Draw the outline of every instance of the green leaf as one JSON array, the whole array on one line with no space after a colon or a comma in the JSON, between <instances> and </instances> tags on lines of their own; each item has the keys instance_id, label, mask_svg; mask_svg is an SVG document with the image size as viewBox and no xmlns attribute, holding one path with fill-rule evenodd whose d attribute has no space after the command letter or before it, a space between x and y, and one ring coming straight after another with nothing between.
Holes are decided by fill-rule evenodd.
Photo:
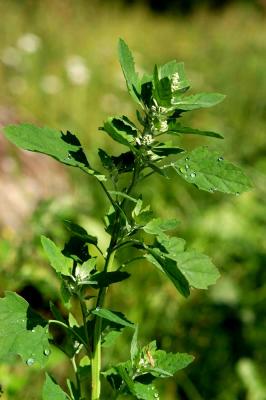
<instances>
[{"instance_id":1,"label":"green leaf","mask_svg":"<svg viewBox=\"0 0 266 400\"><path fill-rule=\"evenodd\" d=\"M173 75L179 78L178 81L178 85L177 83L178 88L173 92L183 92L189 89L189 83L186 77L184 67L184 63L182 62L177 63L176 60L174 60L169 62L164 65L159 67L159 78L161 79L165 77L167 77L172 80L173 76Z\"/></svg>"},{"instance_id":2,"label":"green leaf","mask_svg":"<svg viewBox=\"0 0 266 400\"><path fill-rule=\"evenodd\" d=\"M217 280L220 276L218 269L214 265L208 256L198 252L194 251L184 251L186 252L176 254L173 256L171 255L175 260L179 269L186 278L190 285L195 288L202 289L207 289L211 285L215 284Z\"/></svg>"},{"instance_id":3,"label":"green leaf","mask_svg":"<svg viewBox=\"0 0 266 400\"><path fill-rule=\"evenodd\" d=\"M72 270L73 262L71 259L64 256L61 251L52 240L44 236L41 236L41 242L44 250L48 258L51 265L57 273L67 276L71 276L72 274Z\"/></svg>"},{"instance_id":4,"label":"green leaf","mask_svg":"<svg viewBox=\"0 0 266 400\"><path fill-rule=\"evenodd\" d=\"M156 65L154 69L154 73L153 77L154 81L153 95L159 105L164 106L166 107L171 106L172 93L171 86L171 81L168 77L164 77L160 80L158 68Z\"/></svg>"},{"instance_id":5,"label":"green leaf","mask_svg":"<svg viewBox=\"0 0 266 400\"><path fill-rule=\"evenodd\" d=\"M86 230L79 225L74 223L71 221L65 220L64 222L67 228L72 234L74 236L78 237L84 241L84 242L96 245L98 241L96 237L93 236L88 234Z\"/></svg>"},{"instance_id":6,"label":"green leaf","mask_svg":"<svg viewBox=\"0 0 266 400\"><path fill-rule=\"evenodd\" d=\"M126 319L124 315L120 312L113 311L103 308L96 308L96 309L92 311L92 314L96 315L102 318L121 325L133 328L134 326L134 324Z\"/></svg>"},{"instance_id":7,"label":"green leaf","mask_svg":"<svg viewBox=\"0 0 266 400\"><path fill-rule=\"evenodd\" d=\"M175 229L179 223L180 222L176 219L170 219L154 218L143 227L143 229L146 233L150 234L159 235L161 232Z\"/></svg>"},{"instance_id":8,"label":"green leaf","mask_svg":"<svg viewBox=\"0 0 266 400\"><path fill-rule=\"evenodd\" d=\"M15 145L25 150L42 153L48 155L69 166L78 167L88 174L94 175L100 180L104 180L105 177L92 170L89 164L83 149L78 138L68 130L66 134L56 130L46 127L41 128L30 124L22 124L20 125L10 125L4 128L5 136Z\"/></svg>"},{"instance_id":9,"label":"green leaf","mask_svg":"<svg viewBox=\"0 0 266 400\"><path fill-rule=\"evenodd\" d=\"M156 389L153 384L147 385L139 382L135 382L133 387L132 394L134 394L135 395L137 399L146 400L150 400L159 399L159 395L157 390Z\"/></svg>"},{"instance_id":10,"label":"green leaf","mask_svg":"<svg viewBox=\"0 0 266 400\"><path fill-rule=\"evenodd\" d=\"M157 249L148 248L149 254L145 254L145 258L153 264L160 270L165 273L172 282L176 288L184 297L188 297L190 294L189 284L186 278L183 274L177 267L177 265L175 261L169 258L164 257L164 255Z\"/></svg>"},{"instance_id":11,"label":"green leaf","mask_svg":"<svg viewBox=\"0 0 266 400\"><path fill-rule=\"evenodd\" d=\"M48 324L44 319L32 310L27 301L15 293L11 292L6 292L5 297L0 299L0 360L10 355L19 355L28 366L38 363L42 367L44 367L48 359L50 353L48 337Z\"/></svg>"},{"instance_id":12,"label":"green leaf","mask_svg":"<svg viewBox=\"0 0 266 400\"><path fill-rule=\"evenodd\" d=\"M175 256L182 252L184 252L186 243L184 239L176 237L170 237L164 233L160 233L156 238L158 242L163 248L163 252L166 252L170 254L171 258L175 259Z\"/></svg>"},{"instance_id":13,"label":"green leaf","mask_svg":"<svg viewBox=\"0 0 266 400\"><path fill-rule=\"evenodd\" d=\"M100 129L105 131L113 140L128 147L132 150L134 150L134 145L133 147L134 141L135 132L134 130L129 128L129 125L125 123L125 121L121 118L110 117L104 122L104 126Z\"/></svg>"},{"instance_id":14,"label":"green leaf","mask_svg":"<svg viewBox=\"0 0 266 400\"><path fill-rule=\"evenodd\" d=\"M184 150L178 147L170 145L172 144L167 142L165 143L160 143L160 144L153 147L152 148L153 153L154 153L160 157L164 157L175 154L178 154L184 151Z\"/></svg>"},{"instance_id":15,"label":"green leaf","mask_svg":"<svg viewBox=\"0 0 266 400\"><path fill-rule=\"evenodd\" d=\"M84 240L82 237L78 236L72 236L67 243L66 242L63 251L62 249L62 254L67 257L72 259L77 262L82 264L88 260L89 260L90 256L88 251L88 247L87 240Z\"/></svg>"},{"instance_id":16,"label":"green leaf","mask_svg":"<svg viewBox=\"0 0 266 400\"><path fill-rule=\"evenodd\" d=\"M110 172L115 168L115 166L112 160L112 157L107 154L104 150L99 148L98 150L98 154L100 158L102 165L102 166Z\"/></svg>"},{"instance_id":17,"label":"green leaf","mask_svg":"<svg viewBox=\"0 0 266 400\"><path fill-rule=\"evenodd\" d=\"M182 156L179 160L172 164L173 167L180 176L188 182L196 185L199 189L211 192L218 191L226 193L239 194L252 188L252 186L250 181L242 171L240 168L229 162L224 160L223 159L218 152L209 150L205 147L199 147L190 152L188 152Z\"/></svg>"},{"instance_id":18,"label":"green leaf","mask_svg":"<svg viewBox=\"0 0 266 400\"><path fill-rule=\"evenodd\" d=\"M136 91L140 91L138 89L139 83L139 79L137 74L135 70L135 65L133 57L126 43L121 39L119 39L118 50L120 64L127 84L128 90L132 97L138 102L139 102L138 96L136 95Z\"/></svg>"},{"instance_id":19,"label":"green leaf","mask_svg":"<svg viewBox=\"0 0 266 400\"><path fill-rule=\"evenodd\" d=\"M96 281L96 287L107 287L113 283L117 283L129 278L130 274L126 272L120 271L114 271L110 272L100 272L95 274L90 277L93 281Z\"/></svg>"},{"instance_id":20,"label":"green leaf","mask_svg":"<svg viewBox=\"0 0 266 400\"><path fill-rule=\"evenodd\" d=\"M188 127L186 127L182 125L178 122L174 121L170 121L168 124L168 131L165 133L173 135L186 134L193 134L197 135L213 137L223 139L223 136L220 134L212 131L208 131L196 129Z\"/></svg>"},{"instance_id":21,"label":"green leaf","mask_svg":"<svg viewBox=\"0 0 266 400\"><path fill-rule=\"evenodd\" d=\"M42 396L42 400L67 400L70 398L69 397L62 389L57 383L55 383L53 379L46 373L46 379L43 387Z\"/></svg>"},{"instance_id":22,"label":"green leaf","mask_svg":"<svg viewBox=\"0 0 266 400\"><path fill-rule=\"evenodd\" d=\"M194 357L188 354L184 353L167 353L162 350L157 350L153 356L155 365L154 369L149 368L149 372L156 377L166 378L174 375L177 371L182 369L188 366L194 359Z\"/></svg>"},{"instance_id":23,"label":"green leaf","mask_svg":"<svg viewBox=\"0 0 266 400\"><path fill-rule=\"evenodd\" d=\"M223 101L226 96L218 93L200 93L195 95L187 96L177 96L172 99L172 105L177 109L185 111L190 111L195 109L212 107L213 106Z\"/></svg>"}]
</instances>

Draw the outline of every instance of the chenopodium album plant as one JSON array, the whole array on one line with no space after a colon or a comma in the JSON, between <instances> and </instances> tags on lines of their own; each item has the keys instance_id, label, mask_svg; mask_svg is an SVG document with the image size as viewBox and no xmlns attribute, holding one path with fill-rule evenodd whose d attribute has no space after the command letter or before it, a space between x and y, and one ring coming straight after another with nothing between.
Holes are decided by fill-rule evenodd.
<instances>
[{"instance_id":1,"label":"chenopodium album plant","mask_svg":"<svg viewBox=\"0 0 266 400\"><path fill-rule=\"evenodd\" d=\"M46 254L61 283L61 297L68 314L68 319L52 302L50 306L53 319L46 320L35 312L23 298L12 292L6 292L5 297L0 300L0 358L3 359L11 355L19 355L28 366L35 364L45 367L51 351L50 346L58 346L69 358L73 367L75 379L67 379L67 389L62 389L51 376L47 373L42 394L43 400L58 399L101 399L101 377L107 378L114 391L114 398L124 395L147 400L160 397L153 383L158 378L169 378L193 361L193 356L183 353L172 354L156 348L156 340L143 347L139 347L137 326L128 320L121 312L107 309L104 305L108 287L129 278L128 264L141 258L146 259L170 280L181 295L189 297L191 288L204 289L215 283L220 274L209 258L198 251L187 249L184 239L170 235L166 232L176 229L177 219L162 219L154 216L150 207L137 190L138 183L146 180L155 173L167 178L170 170L174 170L184 180L202 190L213 192L218 191L237 195L251 188L250 181L238 167L225 160L220 154L205 147L198 147L191 151L187 151L162 138L191 134L222 138L221 134L183 126L179 121L183 113L216 105L224 99L223 95L216 93L201 93L193 95L185 95L189 87L183 64L173 61L161 66L156 65L152 74L141 77L136 73L133 57L124 40L119 40L119 58L129 93L140 109L136 111L137 124L125 116L109 117L100 129L118 143L125 146L126 150L117 156L107 154L103 149L99 149L99 156L104 172L98 172L92 168L78 138L69 131L65 134L54 129L26 124L7 126L4 130L6 137L20 148L46 154L69 166L77 167L86 174L92 176L101 187L110 205L105 220L105 228L110 237L108 250L99 248L97 239L80 226L71 221L64 222L70 233L70 238L61 250L50 238L42 236L41 241ZM114 340L126 326L133 330L130 359L112 366L106 371L101 370L101 347ZM114 261L120 250L126 248L135 248L134 258L122 265ZM58 345L53 337L52 325L58 325L64 330L67 337L66 345ZM74 302L79 304L80 313L72 306Z\"/></svg>"}]
</instances>

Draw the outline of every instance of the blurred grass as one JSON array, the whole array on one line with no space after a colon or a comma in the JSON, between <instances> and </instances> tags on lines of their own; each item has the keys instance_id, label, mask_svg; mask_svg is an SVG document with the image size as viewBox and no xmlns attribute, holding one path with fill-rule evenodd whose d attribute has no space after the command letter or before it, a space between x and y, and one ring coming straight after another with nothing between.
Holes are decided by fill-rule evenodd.
<instances>
[{"instance_id":1,"label":"blurred grass","mask_svg":"<svg viewBox=\"0 0 266 400\"><path fill-rule=\"evenodd\" d=\"M170 285L148 265L130 266L134 278L111 290L109 299L113 307L125 311L130 319L141 322L141 338L147 341L155 337L166 350L191 352L197 356L189 371L177 376L178 390L175 381L160 384L164 399L200 400L205 399L225 400L242 399L256 400L256 395L248 394L237 369L238 362L243 358L251 358L260 372L266 369L265 308L266 304L265 247L265 142L264 135L266 114L265 107L266 76L265 69L266 29L265 16L248 6L231 7L218 14L211 14L203 10L185 18L168 15L154 15L143 7L123 8L115 2L95 2L47 1L40 2L24 1L0 2L0 15L4 16L0 25L0 113L11 111L17 121L30 121L76 132L86 146L89 159L97 165L97 150L99 146L114 151L118 151L97 128L109 114L130 114L134 119L134 108L127 94L117 59L117 39L122 36L136 55L137 69L150 71L154 63L163 63L174 58L184 62L193 91L216 91L226 94L227 98L223 104L210 110L192 113L183 118L192 126L218 131L225 135L225 141L216 142L210 139L188 138L183 143L191 148L202 142L219 149L228 158L242 164L253 179L255 190L238 198L216 194L209 195L187 187L177 177L171 187L160 178L152 178L149 186L140 188L158 215L178 217L182 222L180 232L192 246L209 254L220 268L223 277L210 292L195 292L189 301L184 302ZM41 233L56 237L63 234L60 220L81 211L81 221L95 232L101 230L96 219L102 216L105 204L98 189L86 181L76 172L70 172L72 179L72 210L57 205L57 200L37 211L21 232L2 233L0 244L0 258L4 271L0 289L23 289L26 285L36 287L44 296L44 311L50 295L56 300L57 285L42 259L38 238ZM4 387L3 399L39 398L30 382L33 378L37 389L41 384L35 370L31 372L24 367L19 372L23 378L16 380L18 373L14 365L7 369L1 366L0 382ZM69 78L69 62L78 56L87 72L87 82L78 85ZM121 360L128 358L128 338L126 334L119 344L106 352L105 363L114 357ZM40 45L35 52L30 53L18 47L18 41L27 31L38 36ZM62 359L56 356L52 368L59 381L63 379L67 365L62 369L58 366ZM14 380L6 379L11 372Z\"/></svg>"}]
</instances>

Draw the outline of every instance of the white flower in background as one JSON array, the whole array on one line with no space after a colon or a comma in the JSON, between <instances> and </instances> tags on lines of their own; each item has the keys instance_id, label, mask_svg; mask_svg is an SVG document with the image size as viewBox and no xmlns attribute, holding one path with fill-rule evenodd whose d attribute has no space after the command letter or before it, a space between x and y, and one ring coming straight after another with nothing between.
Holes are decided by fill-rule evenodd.
<instances>
[{"instance_id":1,"label":"white flower in background","mask_svg":"<svg viewBox=\"0 0 266 400\"><path fill-rule=\"evenodd\" d=\"M21 77L17 76L16 76L9 79L8 84L9 89L12 94L19 95L23 93L24 93L27 88L27 84L26 80Z\"/></svg>"},{"instance_id":2,"label":"white flower in background","mask_svg":"<svg viewBox=\"0 0 266 400\"><path fill-rule=\"evenodd\" d=\"M15 47L11 47L11 46L4 49L1 56L1 60L5 65L13 67L18 67L21 62L21 54Z\"/></svg>"},{"instance_id":3,"label":"white flower in background","mask_svg":"<svg viewBox=\"0 0 266 400\"><path fill-rule=\"evenodd\" d=\"M65 65L66 71L69 79L73 84L80 85L84 85L89 82L91 76L91 72L90 71L86 65L85 60L81 56L73 55L68 58Z\"/></svg>"},{"instance_id":4,"label":"white flower in background","mask_svg":"<svg viewBox=\"0 0 266 400\"><path fill-rule=\"evenodd\" d=\"M56 94L61 91L62 87L63 87L62 82L57 76L53 75L47 75L42 78L40 86L45 93L53 95Z\"/></svg>"},{"instance_id":5,"label":"white flower in background","mask_svg":"<svg viewBox=\"0 0 266 400\"><path fill-rule=\"evenodd\" d=\"M22 50L28 53L32 53L36 52L39 48L41 44L41 41L40 37L33 33L26 33L17 39L17 47Z\"/></svg>"}]
</instances>

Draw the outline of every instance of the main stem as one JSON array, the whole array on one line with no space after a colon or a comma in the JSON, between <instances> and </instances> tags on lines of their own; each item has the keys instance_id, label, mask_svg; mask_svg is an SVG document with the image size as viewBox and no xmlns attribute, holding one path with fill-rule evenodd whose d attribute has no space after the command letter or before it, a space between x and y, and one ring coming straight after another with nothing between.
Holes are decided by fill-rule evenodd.
<instances>
[{"instance_id":1,"label":"main stem","mask_svg":"<svg viewBox=\"0 0 266 400\"><path fill-rule=\"evenodd\" d=\"M93 352L91 361L92 377L92 400L100 400L101 383L100 377L101 367L101 339L102 321L102 317L96 317L94 332L93 343ZM105 272L108 272L112 267L115 253L111 247L106 259ZM97 303L97 307L103 307L106 292L106 288L102 288L99 292Z\"/></svg>"},{"instance_id":2,"label":"main stem","mask_svg":"<svg viewBox=\"0 0 266 400\"><path fill-rule=\"evenodd\" d=\"M102 321L101 317L96 316L93 339L93 349L91 361L92 392L91 400L100 400L101 384L100 376L101 370L101 341ZM104 269L104 272L107 272L111 270L116 250L115 247L117 243L117 237L119 233L120 228L119 223L119 212L117 212L115 221L112 232L110 244L108 248ZM105 297L107 288L100 288L98 296L96 306L97 307L101 308L104 304ZM132 180L126 192L129 194L133 188L136 182L139 172L135 165L133 172ZM116 205L102 182L100 182L101 186L114 207L114 209ZM126 199L124 199L120 206L120 210L125 205Z\"/></svg>"}]
</instances>

